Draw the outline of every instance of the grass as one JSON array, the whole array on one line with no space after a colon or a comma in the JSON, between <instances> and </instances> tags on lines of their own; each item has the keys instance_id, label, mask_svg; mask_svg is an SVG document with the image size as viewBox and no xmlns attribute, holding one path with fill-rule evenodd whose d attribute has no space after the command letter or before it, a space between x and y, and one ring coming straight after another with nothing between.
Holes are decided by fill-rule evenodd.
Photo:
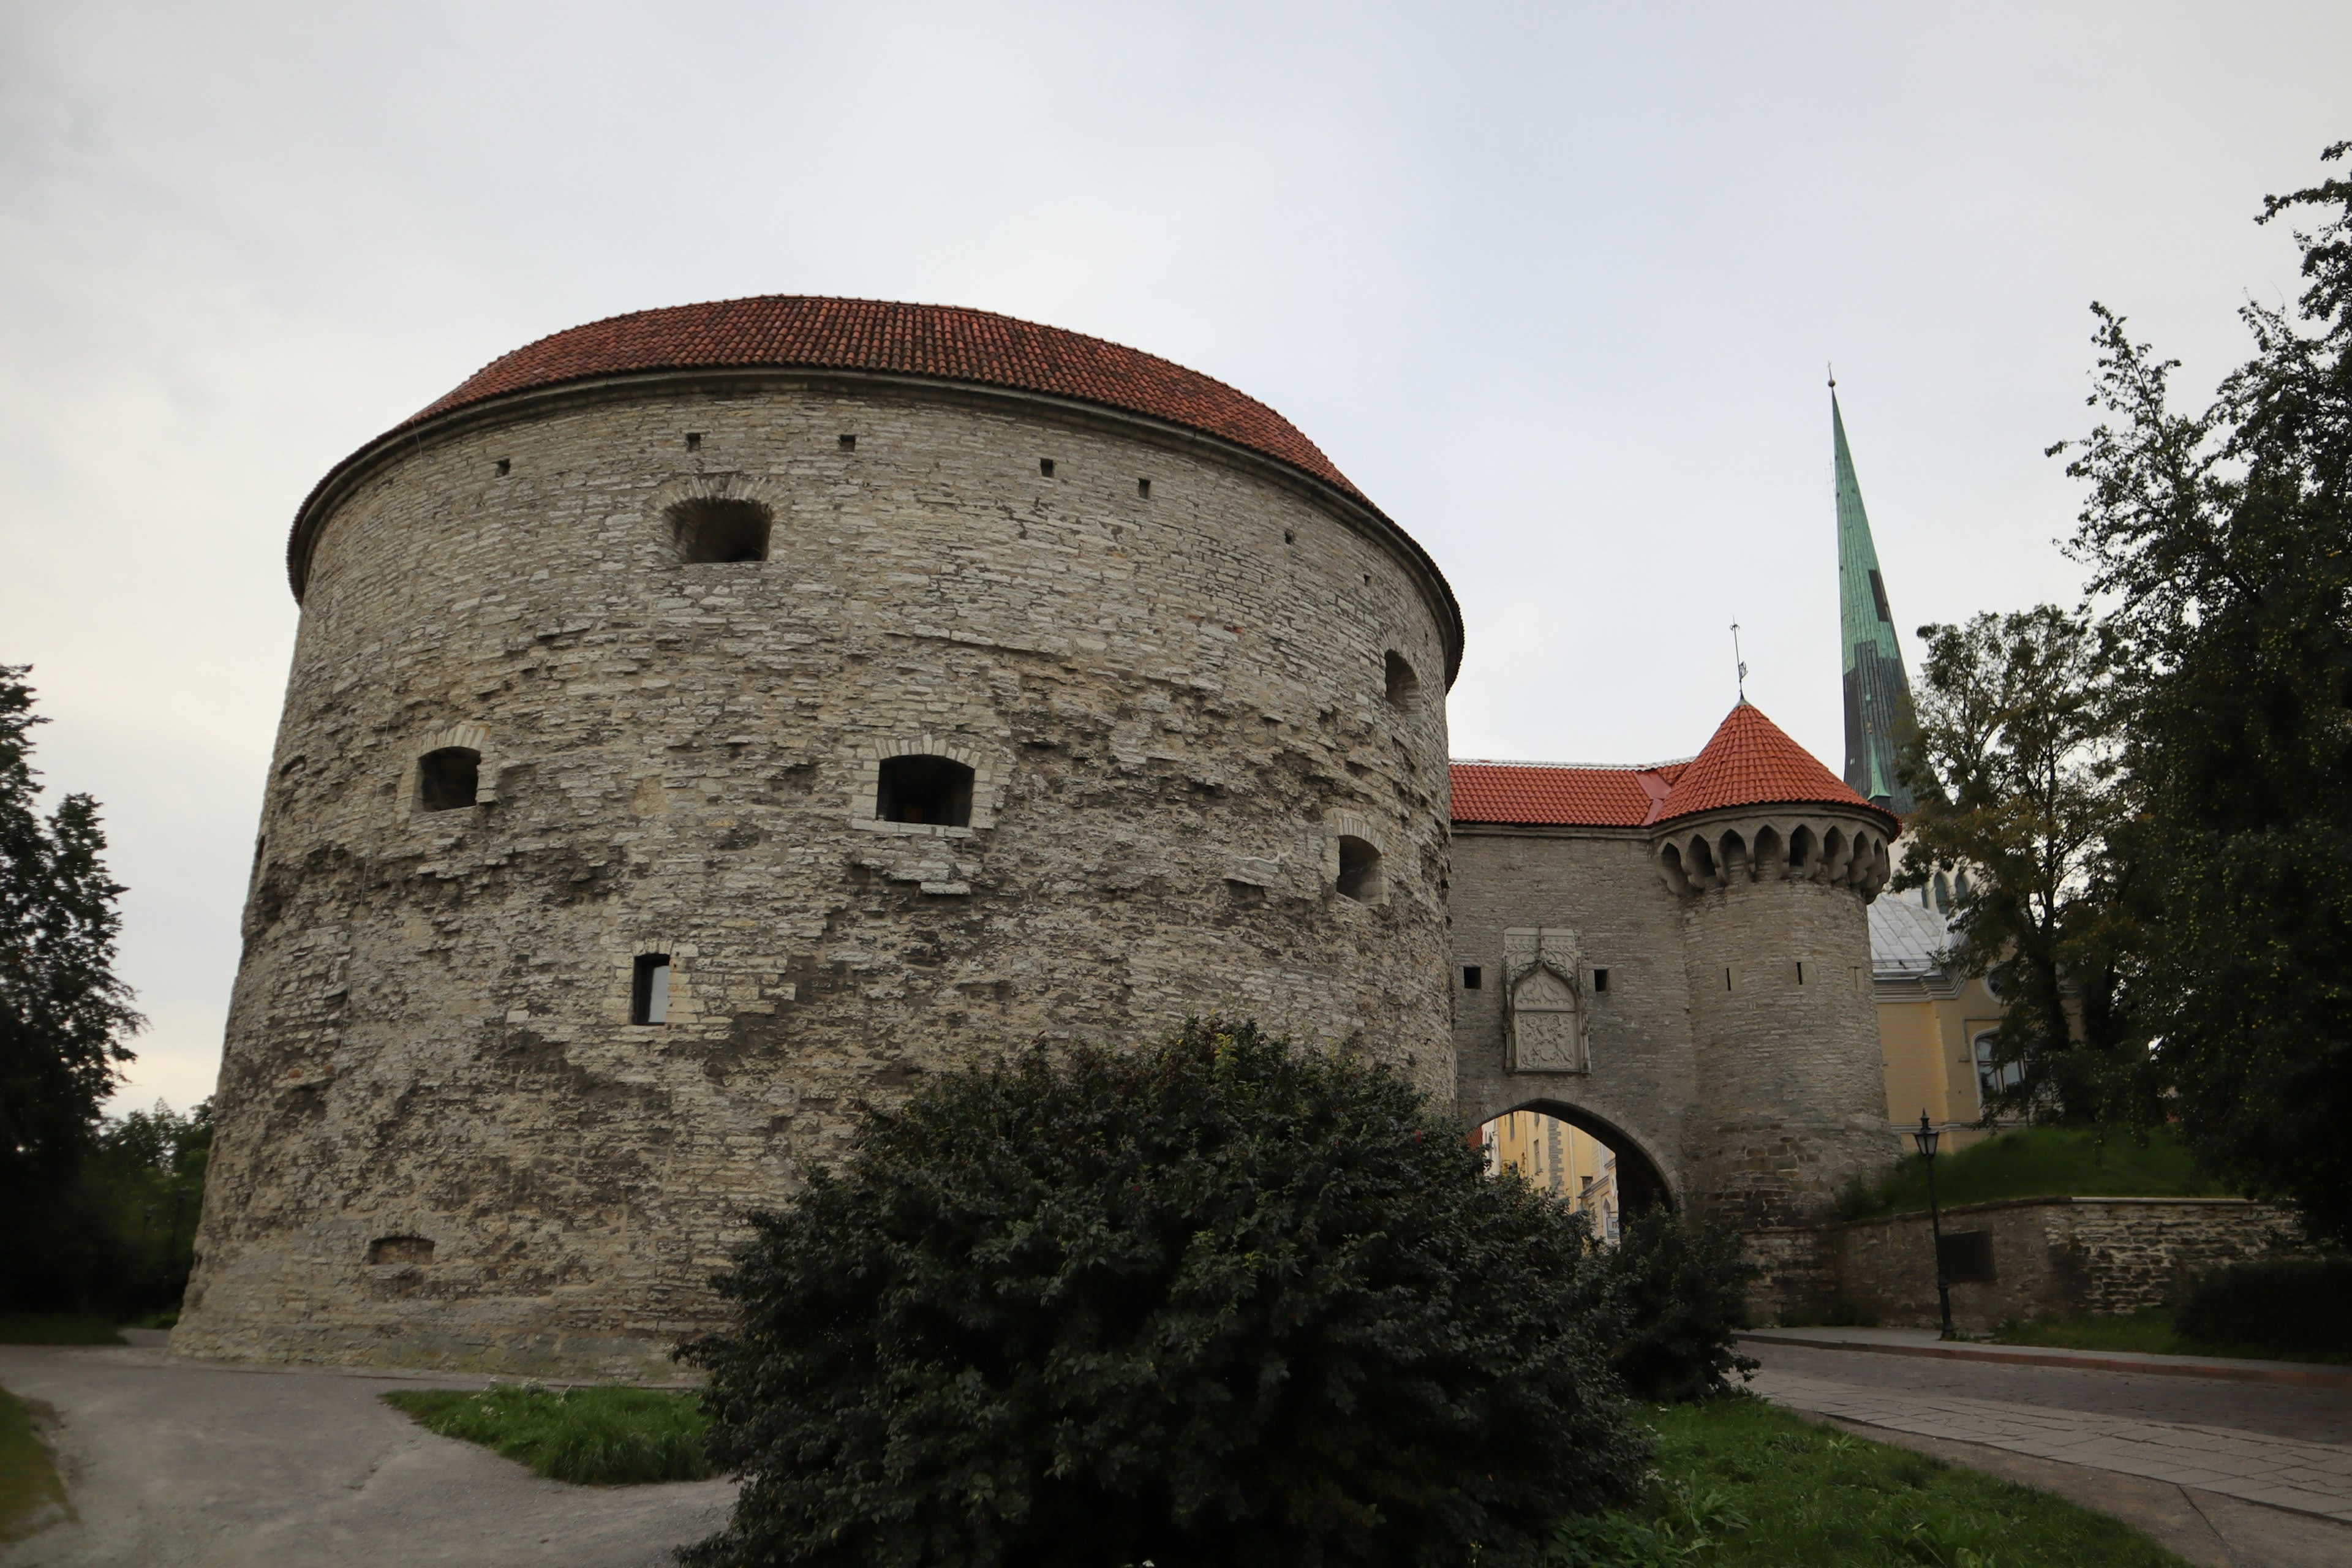
<instances>
[{"instance_id":1,"label":"grass","mask_svg":"<svg viewBox=\"0 0 2352 1568\"><path fill-rule=\"evenodd\" d=\"M49 1455L35 1430L30 1405L0 1389L0 1543L19 1540L48 1521L41 1516L52 1510L64 1512L67 1509L63 1489Z\"/></svg>"},{"instance_id":2,"label":"grass","mask_svg":"<svg viewBox=\"0 0 2352 1568\"><path fill-rule=\"evenodd\" d=\"M495 1385L483 1391L399 1391L382 1396L435 1433L482 1445L552 1479L583 1485L614 1485L704 1479L714 1472L700 1441L708 1423L695 1394L614 1387L551 1389L528 1384Z\"/></svg>"},{"instance_id":3,"label":"grass","mask_svg":"<svg viewBox=\"0 0 2352 1568\"><path fill-rule=\"evenodd\" d=\"M2144 1148L2125 1132L2110 1136L2103 1145L2093 1131L2061 1128L2033 1128L2010 1131L1936 1161L1936 1195L1941 1205L2046 1196L2150 1196L2221 1195L2221 1189L2199 1175L2183 1143L2169 1130L2157 1129ZM1927 1209L1927 1184L1924 1160L1906 1156L1895 1173L1874 1191L1856 1191L1842 1206L1846 1218L1857 1218Z\"/></svg>"},{"instance_id":4,"label":"grass","mask_svg":"<svg viewBox=\"0 0 2352 1568\"><path fill-rule=\"evenodd\" d=\"M2032 1320L2002 1323L1991 1337L1996 1343L2148 1353L2279 1360L2352 1364L2352 1357L2340 1351L2301 1351L2236 1342L2221 1342L2184 1338L2177 1331L2171 1310L2153 1307L2124 1316Z\"/></svg>"},{"instance_id":5,"label":"grass","mask_svg":"<svg viewBox=\"0 0 2352 1568\"><path fill-rule=\"evenodd\" d=\"M1750 1398L1736 1397L1701 1405L1657 1409L1647 1417L1658 1435L1657 1478L1647 1505L1625 1515L1564 1524L1550 1560L1563 1568L1648 1568L1651 1564L1703 1563L1711 1568L2183 1568L2180 1561L2121 1522L2053 1496L1905 1450L1838 1434Z\"/></svg>"},{"instance_id":6,"label":"grass","mask_svg":"<svg viewBox=\"0 0 2352 1568\"><path fill-rule=\"evenodd\" d=\"M104 1320L82 1316L0 1313L0 1343L14 1344L120 1345L126 1342L114 1326Z\"/></svg>"}]
</instances>

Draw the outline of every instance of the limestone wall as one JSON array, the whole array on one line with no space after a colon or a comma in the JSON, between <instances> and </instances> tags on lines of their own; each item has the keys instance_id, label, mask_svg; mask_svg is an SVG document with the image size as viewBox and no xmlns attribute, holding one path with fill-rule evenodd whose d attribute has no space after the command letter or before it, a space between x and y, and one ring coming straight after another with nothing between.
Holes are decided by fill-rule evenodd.
<instances>
[{"instance_id":1,"label":"limestone wall","mask_svg":"<svg viewBox=\"0 0 2352 1568\"><path fill-rule=\"evenodd\" d=\"M218 1102L223 1117L180 1352L215 1355L624 1368L714 1320L708 1283L750 1211L790 1194L798 1161L839 1154L856 1110L942 1066L1035 1040L1131 1039L1211 1008L1387 1057L1438 1095L1454 1089L1444 933L1447 648L1441 608L1378 529L1312 488L1204 441L1061 405L845 376L596 386L461 418L364 474L319 535L261 828ZM971 828L874 821L876 766L895 751L953 754L977 774ZM765 562L681 565L666 510L696 498L753 502L774 517ZM449 744L480 752L481 805L421 810L416 759ZM629 1023L632 960L672 956L670 1022ZM1341 832L1380 847L1379 901L1336 893ZM1383 665L1395 651L1419 676L1418 703L1391 704Z\"/></svg>"},{"instance_id":2,"label":"limestone wall","mask_svg":"<svg viewBox=\"0 0 2352 1568\"><path fill-rule=\"evenodd\" d=\"M1987 1331L2003 1321L2052 1315L2119 1314L2167 1303L2186 1281L2206 1269L2263 1255L2294 1234L2287 1210L2231 1198L2056 1197L1960 1205L1942 1211L1944 1234L1989 1233L1997 1279L1990 1282L1951 1286L1954 1324L1964 1331ZM1922 1212L1847 1223L1830 1231L1840 1294L1846 1301L1889 1324L1934 1326L1938 1319L1929 1216Z\"/></svg>"}]
</instances>

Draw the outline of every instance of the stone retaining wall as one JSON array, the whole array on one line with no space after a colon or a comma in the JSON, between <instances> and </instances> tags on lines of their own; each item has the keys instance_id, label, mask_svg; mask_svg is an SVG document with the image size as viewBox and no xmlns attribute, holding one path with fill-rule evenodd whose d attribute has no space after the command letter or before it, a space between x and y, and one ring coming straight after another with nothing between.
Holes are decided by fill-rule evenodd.
<instances>
[{"instance_id":1,"label":"stone retaining wall","mask_svg":"<svg viewBox=\"0 0 2352 1568\"><path fill-rule=\"evenodd\" d=\"M1990 1282L1952 1285L1954 1324L1963 1331L1988 1331L2004 1321L2053 1315L2116 1314L2163 1304L2195 1274L2292 1244L2293 1216L2284 1208L2231 1198L2053 1197L1958 1205L1942 1211L1943 1234L1989 1233L1996 1278ZM1840 1224L1829 1232L1842 1300L1889 1324L1933 1326L1938 1316L1929 1215L1916 1213Z\"/></svg>"}]
</instances>

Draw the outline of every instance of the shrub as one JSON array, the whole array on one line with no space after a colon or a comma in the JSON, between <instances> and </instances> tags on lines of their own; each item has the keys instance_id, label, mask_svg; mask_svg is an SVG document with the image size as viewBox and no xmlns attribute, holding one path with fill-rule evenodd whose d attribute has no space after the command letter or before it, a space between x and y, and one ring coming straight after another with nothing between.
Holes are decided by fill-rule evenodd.
<instances>
[{"instance_id":1,"label":"shrub","mask_svg":"<svg viewBox=\"0 0 2352 1568\"><path fill-rule=\"evenodd\" d=\"M1744 1324L1746 1287L1759 1270L1741 1258L1737 1234L1714 1225L1694 1230L1664 1209L1654 1208L1624 1219L1618 1246L1601 1254L1603 1266L1585 1281L1585 1303L1606 1325L1611 1365L1633 1394L1650 1403L1696 1401L1733 1391L1735 1371L1744 1379L1760 1363L1736 1352L1734 1335Z\"/></svg>"},{"instance_id":2,"label":"shrub","mask_svg":"<svg viewBox=\"0 0 2352 1568\"><path fill-rule=\"evenodd\" d=\"M764 1215L719 1289L740 1304L741 1328L680 1352L709 1373L710 1452L746 1478L730 1528L690 1553L700 1564L1231 1565L1533 1563L1560 1514L1638 1497L1647 1451L1575 1306L1591 1266L1584 1226L1518 1181L1492 1181L1451 1121L1387 1070L1262 1037L1254 1026L1193 1022L1151 1048L1029 1056L934 1081L893 1114L872 1113L839 1171L814 1169L791 1211Z\"/></svg>"},{"instance_id":3,"label":"shrub","mask_svg":"<svg viewBox=\"0 0 2352 1568\"><path fill-rule=\"evenodd\" d=\"M2205 1275L2192 1284L2175 1319L2175 1329L2184 1340L2221 1345L2242 1344L2279 1351L2330 1354L2352 1353L2352 1258L2265 1259L2226 1267Z\"/></svg>"}]
</instances>

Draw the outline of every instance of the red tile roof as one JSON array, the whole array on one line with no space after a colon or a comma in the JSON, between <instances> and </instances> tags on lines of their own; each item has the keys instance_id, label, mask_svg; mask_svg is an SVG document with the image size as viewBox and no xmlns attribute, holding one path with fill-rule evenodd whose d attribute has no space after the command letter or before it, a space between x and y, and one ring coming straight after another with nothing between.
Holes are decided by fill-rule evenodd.
<instances>
[{"instance_id":1,"label":"red tile roof","mask_svg":"<svg viewBox=\"0 0 2352 1568\"><path fill-rule=\"evenodd\" d=\"M1455 822L1568 826L1642 826L1707 811L1746 805L1821 803L1876 810L1753 707L1744 702L1732 710L1697 758L1650 767L1601 767L1522 763L1458 763L1452 765L1453 818Z\"/></svg>"},{"instance_id":2,"label":"red tile roof","mask_svg":"<svg viewBox=\"0 0 2352 1568\"><path fill-rule=\"evenodd\" d=\"M1451 767L1453 819L1461 822L1549 826L1637 826L1651 820L1685 763L1670 763L1653 768L1609 767L1473 762L1454 763Z\"/></svg>"},{"instance_id":3,"label":"red tile roof","mask_svg":"<svg viewBox=\"0 0 2352 1568\"><path fill-rule=\"evenodd\" d=\"M1155 356L1097 338L972 309L782 294L632 312L558 332L499 358L365 449L438 416L511 394L617 374L714 367L779 367L852 370L1000 386L1104 405L1210 434L1276 459L1370 505L1356 488L1305 435L1272 409L1221 382ZM332 479L363 455L356 452L321 480L298 515L289 557L299 596L310 508Z\"/></svg>"},{"instance_id":4,"label":"red tile roof","mask_svg":"<svg viewBox=\"0 0 2352 1568\"><path fill-rule=\"evenodd\" d=\"M1816 804L1857 806L1877 812L1899 826L1898 819L1864 799L1753 706L1742 700L1727 717L1702 752L1681 773L1656 819L1662 821L1728 807L1760 805Z\"/></svg>"}]
</instances>

